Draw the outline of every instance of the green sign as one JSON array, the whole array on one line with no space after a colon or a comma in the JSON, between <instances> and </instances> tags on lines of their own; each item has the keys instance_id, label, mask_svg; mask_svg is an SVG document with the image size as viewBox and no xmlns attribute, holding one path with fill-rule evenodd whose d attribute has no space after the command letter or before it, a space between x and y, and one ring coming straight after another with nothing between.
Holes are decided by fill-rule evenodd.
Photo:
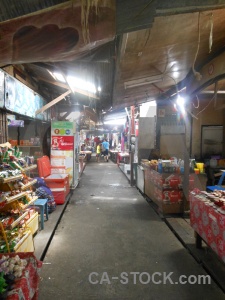
<instances>
[{"instance_id":1,"label":"green sign","mask_svg":"<svg viewBox=\"0 0 225 300\"><path fill-rule=\"evenodd\" d=\"M72 136L74 132L74 124L73 122L65 121L52 121L51 126L51 135L54 136Z\"/></svg>"}]
</instances>

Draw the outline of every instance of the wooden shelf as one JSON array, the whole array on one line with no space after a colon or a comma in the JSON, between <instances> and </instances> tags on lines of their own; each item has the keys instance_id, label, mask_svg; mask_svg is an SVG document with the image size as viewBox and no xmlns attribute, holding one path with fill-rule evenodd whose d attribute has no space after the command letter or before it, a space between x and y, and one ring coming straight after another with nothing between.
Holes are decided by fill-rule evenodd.
<instances>
[{"instance_id":1,"label":"wooden shelf","mask_svg":"<svg viewBox=\"0 0 225 300\"><path fill-rule=\"evenodd\" d=\"M38 181L35 179L26 184L21 187L21 191L22 189L23 191L30 187Z\"/></svg>"},{"instance_id":2,"label":"wooden shelf","mask_svg":"<svg viewBox=\"0 0 225 300\"><path fill-rule=\"evenodd\" d=\"M12 208L16 208L21 212L17 219L12 222L13 223L6 227L10 230L18 227L20 223L24 221L25 227L21 224L25 231L17 238L20 238L19 242L15 246L13 250L16 252L28 252L26 251L32 252L34 251L33 236L31 230L26 230L26 223L25 218L29 216L29 212L24 210L35 202L38 198L37 196L33 197L29 195L27 190L38 181L35 179L33 179L26 184L21 183L22 186L20 186L21 190L19 193L13 196L5 196L5 204L14 207ZM14 161L10 161L9 164L14 169L20 170L21 174L5 178L0 177L0 182L3 187L7 190L6 186L8 185L9 188L14 188L9 183L23 178L25 172L28 172L37 168L37 165L35 164L23 168L18 162ZM10 247L6 231L3 227L2 221L0 224L0 230L2 233L3 238L6 244L7 251L10 252ZM38 214L36 213L34 218L30 218L32 226L34 232L36 232L38 228ZM22 198L25 197L27 203L23 204ZM7 211L9 206L6 206Z\"/></svg>"},{"instance_id":3,"label":"wooden shelf","mask_svg":"<svg viewBox=\"0 0 225 300\"><path fill-rule=\"evenodd\" d=\"M14 161L9 163L11 167L15 170L16 169L20 170L22 172L26 172L37 168L37 164L29 165L31 166L25 167L21 166L20 164Z\"/></svg>"},{"instance_id":4,"label":"wooden shelf","mask_svg":"<svg viewBox=\"0 0 225 300\"><path fill-rule=\"evenodd\" d=\"M22 206L21 206L23 210L27 208L28 207L33 204L34 206L35 204L34 203L38 198L38 196L34 196L36 197L32 197L34 198L28 203Z\"/></svg>"},{"instance_id":5,"label":"wooden shelf","mask_svg":"<svg viewBox=\"0 0 225 300\"><path fill-rule=\"evenodd\" d=\"M14 196L8 198L7 196L6 199L7 204L19 199L26 195L26 192L22 192Z\"/></svg>"},{"instance_id":6,"label":"wooden shelf","mask_svg":"<svg viewBox=\"0 0 225 300\"><path fill-rule=\"evenodd\" d=\"M1 176L0 181L0 182L5 183L6 183L18 180L23 178L23 176L21 173L20 175L12 176L6 178L2 178Z\"/></svg>"},{"instance_id":7,"label":"wooden shelf","mask_svg":"<svg viewBox=\"0 0 225 300\"><path fill-rule=\"evenodd\" d=\"M20 221L24 219L28 213L27 211L22 214L24 215L22 215L11 224L10 227L12 229L17 226L20 222Z\"/></svg>"},{"instance_id":8,"label":"wooden shelf","mask_svg":"<svg viewBox=\"0 0 225 300\"><path fill-rule=\"evenodd\" d=\"M37 167L36 163L35 165L32 165L28 167L24 168L22 168L22 171L25 172L36 169Z\"/></svg>"}]
</instances>

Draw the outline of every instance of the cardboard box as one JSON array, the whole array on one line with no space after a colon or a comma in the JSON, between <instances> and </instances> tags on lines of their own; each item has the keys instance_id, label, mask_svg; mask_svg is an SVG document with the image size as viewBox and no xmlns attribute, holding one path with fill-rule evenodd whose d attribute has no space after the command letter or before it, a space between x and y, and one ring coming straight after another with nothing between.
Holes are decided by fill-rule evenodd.
<instances>
[{"instance_id":1,"label":"cardboard box","mask_svg":"<svg viewBox=\"0 0 225 300\"><path fill-rule=\"evenodd\" d=\"M155 186L154 193L154 197L159 201L161 201L166 204L174 203L178 203L183 201L183 192L179 190L163 190L156 187Z\"/></svg>"},{"instance_id":2,"label":"cardboard box","mask_svg":"<svg viewBox=\"0 0 225 300\"><path fill-rule=\"evenodd\" d=\"M184 209L184 198L182 188L182 177L177 174L171 174L171 175L163 173L161 174L154 170L149 166L142 164L144 171L144 192L147 196L149 198L157 205L160 212L165 215L168 214L178 214L183 213Z\"/></svg>"}]
</instances>

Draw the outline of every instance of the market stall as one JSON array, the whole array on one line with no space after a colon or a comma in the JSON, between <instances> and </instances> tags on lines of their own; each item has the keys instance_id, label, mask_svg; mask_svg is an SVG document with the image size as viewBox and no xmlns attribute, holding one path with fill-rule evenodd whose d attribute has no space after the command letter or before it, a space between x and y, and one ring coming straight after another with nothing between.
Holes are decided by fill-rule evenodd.
<instances>
[{"instance_id":1,"label":"market stall","mask_svg":"<svg viewBox=\"0 0 225 300\"><path fill-rule=\"evenodd\" d=\"M32 189L37 180L29 177L27 173L31 170L36 168L37 164L32 164L30 159L28 163L22 156L22 152L16 147L13 149L9 143L0 144L1 154L0 187L0 215L1 219L0 226L0 253L9 252L29 252L34 251L33 236L38 230L38 214L33 206L38 197Z\"/></svg>"},{"instance_id":2,"label":"market stall","mask_svg":"<svg viewBox=\"0 0 225 300\"><path fill-rule=\"evenodd\" d=\"M190 219L191 225L194 230L196 234L196 245L199 249L201 246L201 241L204 240L211 249L225 262L225 238L224 234L225 226L225 191L217 190L211 193L197 190L191 193L190 202Z\"/></svg>"},{"instance_id":3,"label":"market stall","mask_svg":"<svg viewBox=\"0 0 225 300\"><path fill-rule=\"evenodd\" d=\"M21 299L27 300L34 299L38 299L38 290L39 276L38 272L41 266L41 262L36 259L34 255L34 245L33 236L38 231L39 225L38 213L33 205L38 197L32 189L32 185L36 184L37 180L28 176L29 171L38 167L29 160L26 161L22 155L22 153L18 147L12 148L8 142L0 145L1 154L0 187L0 270L0 299L14 300Z\"/></svg>"}]
</instances>

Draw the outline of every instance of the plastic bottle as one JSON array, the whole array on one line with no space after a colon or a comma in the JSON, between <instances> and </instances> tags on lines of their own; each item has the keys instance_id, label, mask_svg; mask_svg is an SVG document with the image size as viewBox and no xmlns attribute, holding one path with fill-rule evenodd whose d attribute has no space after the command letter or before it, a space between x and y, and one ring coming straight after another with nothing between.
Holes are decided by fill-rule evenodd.
<instances>
[{"instance_id":1,"label":"plastic bottle","mask_svg":"<svg viewBox=\"0 0 225 300\"><path fill-rule=\"evenodd\" d=\"M179 165L180 169L180 173L183 174L184 174L184 160L180 160L180 164Z\"/></svg>"},{"instance_id":2,"label":"plastic bottle","mask_svg":"<svg viewBox=\"0 0 225 300\"><path fill-rule=\"evenodd\" d=\"M194 169L197 167L196 164L195 159L190 159L190 173L194 173Z\"/></svg>"},{"instance_id":3,"label":"plastic bottle","mask_svg":"<svg viewBox=\"0 0 225 300\"><path fill-rule=\"evenodd\" d=\"M160 159L158 159L158 172L161 173L162 173L163 170L162 165L162 160Z\"/></svg>"}]
</instances>

